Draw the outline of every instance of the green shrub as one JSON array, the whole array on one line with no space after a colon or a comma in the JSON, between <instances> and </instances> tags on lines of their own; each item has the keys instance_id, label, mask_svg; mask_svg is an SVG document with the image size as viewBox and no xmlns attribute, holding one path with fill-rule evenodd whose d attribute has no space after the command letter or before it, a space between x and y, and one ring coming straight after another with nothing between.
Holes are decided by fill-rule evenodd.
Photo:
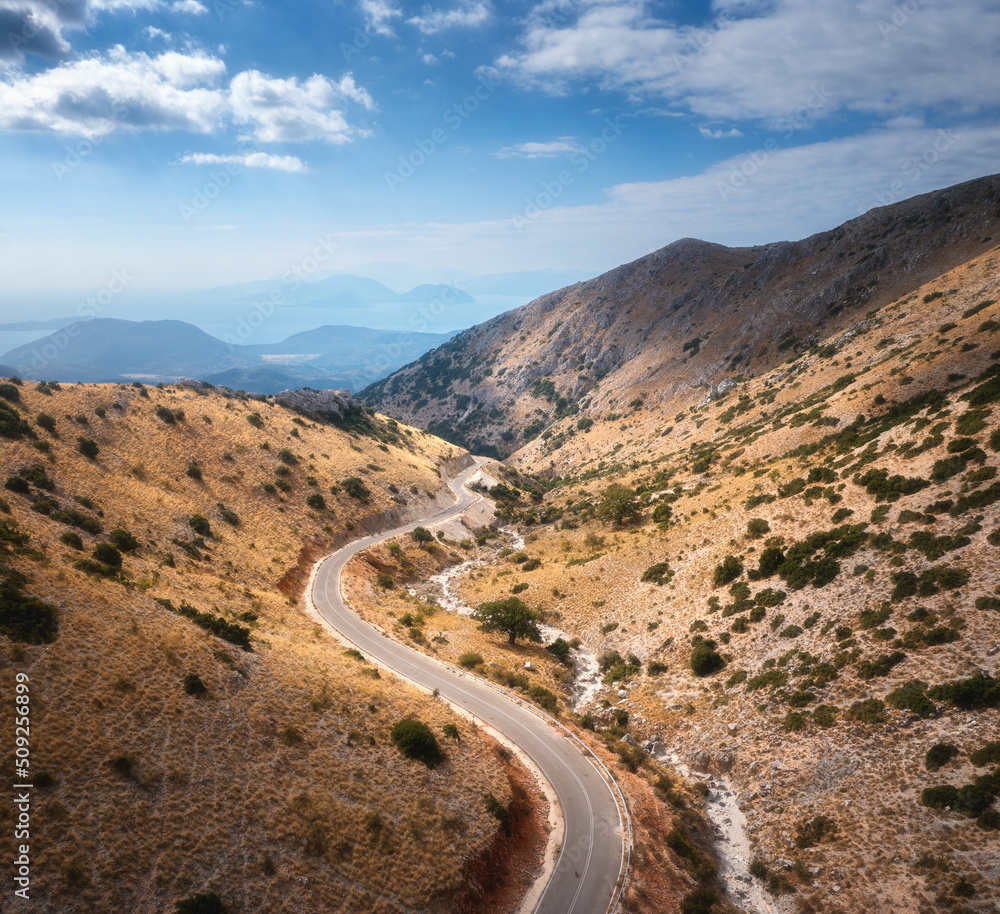
<instances>
[{"instance_id":1,"label":"green shrub","mask_svg":"<svg viewBox=\"0 0 1000 914\"><path fill-rule=\"evenodd\" d=\"M201 612L191 605L182 602L179 608L175 608L169 599L163 598L157 598L157 602L166 608L183 616L210 633L239 646L245 651L252 651L250 640L250 629L226 620L220 616L205 612Z\"/></svg>"},{"instance_id":2,"label":"green shrub","mask_svg":"<svg viewBox=\"0 0 1000 914\"><path fill-rule=\"evenodd\" d=\"M24 589L28 582L26 577L18 571L0 568L0 623L0 632L15 642L34 644L52 643L56 639L58 631L59 615L57 608L37 598L26 595ZM8 540L12 534L26 542L26 536L14 534L9 527L0 533L6 532Z\"/></svg>"},{"instance_id":3,"label":"green shrub","mask_svg":"<svg viewBox=\"0 0 1000 914\"><path fill-rule=\"evenodd\" d=\"M743 573L744 567L739 558L729 554L721 563L717 565L713 573L713 582L714 586L722 586L731 582L737 578Z\"/></svg>"},{"instance_id":4,"label":"green shrub","mask_svg":"<svg viewBox=\"0 0 1000 914\"><path fill-rule=\"evenodd\" d=\"M936 705L926 696L927 684L918 680L912 680L889 693L886 697L886 703L898 710L909 710L926 719L936 712Z\"/></svg>"},{"instance_id":5,"label":"green shrub","mask_svg":"<svg viewBox=\"0 0 1000 914\"><path fill-rule=\"evenodd\" d=\"M928 691L928 695L931 699L947 701L963 710L997 707L1000 703L1000 681L985 673L979 673L971 677L935 686Z\"/></svg>"},{"instance_id":6,"label":"green shrub","mask_svg":"<svg viewBox=\"0 0 1000 914\"><path fill-rule=\"evenodd\" d=\"M5 488L12 492L25 495L30 494L30 486L27 480L18 474L8 477L5 483Z\"/></svg>"},{"instance_id":7,"label":"green shrub","mask_svg":"<svg viewBox=\"0 0 1000 914\"><path fill-rule=\"evenodd\" d=\"M228 508L223 503L218 503L217 506L221 519L225 522L233 526L238 526L240 522L240 519L237 513Z\"/></svg>"},{"instance_id":8,"label":"green shrub","mask_svg":"<svg viewBox=\"0 0 1000 914\"><path fill-rule=\"evenodd\" d=\"M1000 811L993 809L987 809L980 814L977 818L977 825L984 830L1000 831Z\"/></svg>"},{"instance_id":9,"label":"green shrub","mask_svg":"<svg viewBox=\"0 0 1000 914\"><path fill-rule=\"evenodd\" d=\"M850 720L868 724L881 723L884 719L884 704L880 699L870 698L852 704L848 709L845 716Z\"/></svg>"},{"instance_id":10,"label":"green shrub","mask_svg":"<svg viewBox=\"0 0 1000 914\"><path fill-rule=\"evenodd\" d=\"M391 589L395 587L395 582L391 574L382 572L377 575L376 582L378 586L384 589Z\"/></svg>"},{"instance_id":11,"label":"green shrub","mask_svg":"<svg viewBox=\"0 0 1000 914\"><path fill-rule=\"evenodd\" d=\"M884 469L873 469L854 478L855 483L864 487L870 495L876 496L876 502L897 500L902 496L914 494L927 487L930 483L924 480L894 475L890 477L888 471Z\"/></svg>"},{"instance_id":12,"label":"green shrub","mask_svg":"<svg viewBox=\"0 0 1000 914\"><path fill-rule=\"evenodd\" d=\"M419 526L410 531L410 535L413 540L422 546L434 542L434 535L426 528L421 526Z\"/></svg>"},{"instance_id":13,"label":"green shrub","mask_svg":"<svg viewBox=\"0 0 1000 914\"><path fill-rule=\"evenodd\" d=\"M973 765L980 767L991 764L1000 763L1000 741L990 741L981 748L973 752L970 756L970 760Z\"/></svg>"},{"instance_id":14,"label":"green shrub","mask_svg":"<svg viewBox=\"0 0 1000 914\"><path fill-rule=\"evenodd\" d=\"M298 463L298 459L290 449L286 448L282 448L278 452L276 456L283 463L287 465L294 465Z\"/></svg>"},{"instance_id":15,"label":"green shrub","mask_svg":"<svg viewBox=\"0 0 1000 914\"><path fill-rule=\"evenodd\" d=\"M661 586L670 582L674 576L674 571L670 569L669 564L665 562L661 562L650 566L645 570L641 578L641 581L655 584Z\"/></svg>"},{"instance_id":16,"label":"green shrub","mask_svg":"<svg viewBox=\"0 0 1000 914\"><path fill-rule=\"evenodd\" d=\"M807 725L807 718L802 713L795 711L789 711L786 716L783 722L783 726L786 731L791 732L799 731L805 729Z\"/></svg>"},{"instance_id":17,"label":"green shrub","mask_svg":"<svg viewBox=\"0 0 1000 914\"><path fill-rule=\"evenodd\" d=\"M827 704L823 704L814 709L812 716L814 722L823 729L827 729L831 727L835 724L835 716L838 711L837 707Z\"/></svg>"},{"instance_id":18,"label":"green shrub","mask_svg":"<svg viewBox=\"0 0 1000 914\"><path fill-rule=\"evenodd\" d=\"M85 457L92 459L96 458L100 449L96 442L89 438L80 435L77 439L77 450Z\"/></svg>"},{"instance_id":19,"label":"green shrub","mask_svg":"<svg viewBox=\"0 0 1000 914\"><path fill-rule=\"evenodd\" d=\"M920 799L921 804L929 808L938 809L943 809L947 807L954 809L958 799L958 790L954 786L948 785L941 785L926 788L921 792Z\"/></svg>"},{"instance_id":20,"label":"green shrub","mask_svg":"<svg viewBox=\"0 0 1000 914\"><path fill-rule=\"evenodd\" d=\"M488 813L497 819L506 834L510 835L511 825L511 821L509 811L491 792L484 795L484 804Z\"/></svg>"},{"instance_id":21,"label":"green shrub","mask_svg":"<svg viewBox=\"0 0 1000 914\"><path fill-rule=\"evenodd\" d=\"M363 502L370 498L371 493L361 478L355 476L344 479L340 484L341 489L350 497Z\"/></svg>"},{"instance_id":22,"label":"green shrub","mask_svg":"<svg viewBox=\"0 0 1000 914\"><path fill-rule=\"evenodd\" d=\"M720 899L716 891L710 887L702 886L687 893L681 901L681 914L712 914L719 909ZM692 354L697 355L697 349Z\"/></svg>"},{"instance_id":23,"label":"green shrub","mask_svg":"<svg viewBox=\"0 0 1000 914\"><path fill-rule=\"evenodd\" d=\"M176 902L174 914L228 914L229 909L216 892L199 892Z\"/></svg>"},{"instance_id":24,"label":"green shrub","mask_svg":"<svg viewBox=\"0 0 1000 914\"><path fill-rule=\"evenodd\" d=\"M104 565L114 568L120 568L122 565L122 555L120 550L113 544L100 542L96 544L92 554L95 560Z\"/></svg>"},{"instance_id":25,"label":"green shrub","mask_svg":"<svg viewBox=\"0 0 1000 914\"><path fill-rule=\"evenodd\" d=\"M27 421L21 417L17 409L10 406L5 402L0 402L0 437L16 440L25 436L34 437Z\"/></svg>"},{"instance_id":26,"label":"green shrub","mask_svg":"<svg viewBox=\"0 0 1000 914\"><path fill-rule=\"evenodd\" d=\"M310 508L317 510L322 510L326 508L325 500L322 494L318 493L311 493L306 499L306 505Z\"/></svg>"},{"instance_id":27,"label":"green shrub","mask_svg":"<svg viewBox=\"0 0 1000 914\"><path fill-rule=\"evenodd\" d=\"M759 539L770 532L770 527L767 521L762 518L753 518L747 522L747 536L752 539Z\"/></svg>"},{"instance_id":28,"label":"green shrub","mask_svg":"<svg viewBox=\"0 0 1000 914\"><path fill-rule=\"evenodd\" d=\"M196 696L206 694L208 690L198 674L190 673L185 675L183 682L183 688L185 693L192 696Z\"/></svg>"},{"instance_id":29,"label":"green shrub","mask_svg":"<svg viewBox=\"0 0 1000 914\"><path fill-rule=\"evenodd\" d=\"M666 672L669 668L667 665L658 661L652 660L647 663L647 674L650 676L659 676Z\"/></svg>"},{"instance_id":30,"label":"green shrub","mask_svg":"<svg viewBox=\"0 0 1000 914\"><path fill-rule=\"evenodd\" d=\"M443 761L445 757L433 733L427 725L418 720L411 718L406 718L395 724L391 732L391 738L401 753L408 758L422 762L429 768L434 768Z\"/></svg>"},{"instance_id":31,"label":"green shrub","mask_svg":"<svg viewBox=\"0 0 1000 914\"><path fill-rule=\"evenodd\" d=\"M837 829L836 822L827 815L820 815L811 820L803 821L797 826L795 844L800 849L806 849L836 837Z\"/></svg>"},{"instance_id":32,"label":"green shrub","mask_svg":"<svg viewBox=\"0 0 1000 914\"><path fill-rule=\"evenodd\" d=\"M197 533L202 536L211 536L211 526L209 520L201 514L194 514L189 520L189 526Z\"/></svg>"},{"instance_id":33,"label":"green shrub","mask_svg":"<svg viewBox=\"0 0 1000 914\"><path fill-rule=\"evenodd\" d=\"M83 546L83 542L79 534L71 531L67 531L60 535L60 541L66 545L78 550L82 550Z\"/></svg>"},{"instance_id":34,"label":"green shrub","mask_svg":"<svg viewBox=\"0 0 1000 914\"><path fill-rule=\"evenodd\" d=\"M555 713L558 709L558 702L557 697L554 693L540 685L532 684L528 690L528 696L540 706L550 713Z\"/></svg>"},{"instance_id":35,"label":"green shrub","mask_svg":"<svg viewBox=\"0 0 1000 914\"><path fill-rule=\"evenodd\" d=\"M572 666L571 651L571 645L564 638L559 637L550 644L546 646L546 650L559 660L563 665Z\"/></svg>"},{"instance_id":36,"label":"green shrub","mask_svg":"<svg viewBox=\"0 0 1000 914\"><path fill-rule=\"evenodd\" d=\"M959 751L957 747L952 744L937 743L928 750L925 757L925 766L928 771L935 772L945 765L953 758L958 755Z\"/></svg>"},{"instance_id":37,"label":"green shrub","mask_svg":"<svg viewBox=\"0 0 1000 914\"><path fill-rule=\"evenodd\" d=\"M116 528L109 533L110 542L122 552L129 553L134 552L141 545L137 538L125 529L121 528Z\"/></svg>"},{"instance_id":38,"label":"green shrub","mask_svg":"<svg viewBox=\"0 0 1000 914\"><path fill-rule=\"evenodd\" d=\"M903 652L897 651L890 654L881 655L873 660L864 660L859 662L857 666L857 674L859 678L866 680L886 676L897 665L907 658Z\"/></svg>"},{"instance_id":39,"label":"green shrub","mask_svg":"<svg viewBox=\"0 0 1000 914\"><path fill-rule=\"evenodd\" d=\"M696 676L703 677L709 676L721 670L725 664L724 660L714 649L713 643L708 641L699 641L693 648L690 658L690 666L692 671Z\"/></svg>"},{"instance_id":40,"label":"green shrub","mask_svg":"<svg viewBox=\"0 0 1000 914\"><path fill-rule=\"evenodd\" d=\"M759 561L758 571L761 579L767 579L775 574L785 561L786 555L778 546L772 546L764 549L761 554Z\"/></svg>"}]
</instances>

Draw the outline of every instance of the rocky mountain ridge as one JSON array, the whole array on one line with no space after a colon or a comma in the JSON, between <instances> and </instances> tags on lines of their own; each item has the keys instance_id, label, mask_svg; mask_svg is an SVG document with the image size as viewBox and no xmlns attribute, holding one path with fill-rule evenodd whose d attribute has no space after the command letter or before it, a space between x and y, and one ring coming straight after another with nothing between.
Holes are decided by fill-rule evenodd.
<instances>
[{"instance_id":1,"label":"rocky mountain ridge","mask_svg":"<svg viewBox=\"0 0 1000 914\"><path fill-rule=\"evenodd\" d=\"M358 398L384 412L411 421L478 452L506 458L541 434L573 434L575 425L602 411L614 411L640 397L662 405L701 397L691 389L708 388L726 378L763 371L808 348L816 340L849 331L860 319L987 248L1000 221L1000 176L990 176L871 211L835 229L800 240L739 249L687 238L589 281L561 289L464 332L394 374L364 389Z\"/></svg>"}]
</instances>

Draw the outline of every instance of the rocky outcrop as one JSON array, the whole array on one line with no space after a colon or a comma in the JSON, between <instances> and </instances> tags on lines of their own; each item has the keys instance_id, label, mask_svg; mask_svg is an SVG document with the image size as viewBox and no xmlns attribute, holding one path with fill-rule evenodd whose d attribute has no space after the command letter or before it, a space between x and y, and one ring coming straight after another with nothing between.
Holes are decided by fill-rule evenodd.
<instances>
[{"instance_id":1,"label":"rocky outcrop","mask_svg":"<svg viewBox=\"0 0 1000 914\"><path fill-rule=\"evenodd\" d=\"M286 389L269 398L270 401L301 411L322 414L335 414L340 420L361 407L352 397L349 389L329 390L314 390L309 387L294 391Z\"/></svg>"}]
</instances>

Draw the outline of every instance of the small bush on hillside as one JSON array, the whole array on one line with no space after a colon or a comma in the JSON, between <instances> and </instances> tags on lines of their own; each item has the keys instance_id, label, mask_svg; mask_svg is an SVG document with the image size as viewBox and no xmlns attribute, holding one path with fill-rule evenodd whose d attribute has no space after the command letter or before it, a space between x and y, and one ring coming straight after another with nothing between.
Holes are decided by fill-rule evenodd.
<instances>
[{"instance_id":1,"label":"small bush on hillside","mask_svg":"<svg viewBox=\"0 0 1000 914\"><path fill-rule=\"evenodd\" d=\"M641 582L653 583L659 586L669 583L674 576L674 571L670 569L669 564L664 562L649 566L644 572L641 578Z\"/></svg>"},{"instance_id":2,"label":"small bush on hillside","mask_svg":"<svg viewBox=\"0 0 1000 914\"><path fill-rule=\"evenodd\" d=\"M174 914L229 914L229 909L216 892L198 892L176 902Z\"/></svg>"},{"instance_id":3,"label":"small bush on hillside","mask_svg":"<svg viewBox=\"0 0 1000 914\"><path fill-rule=\"evenodd\" d=\"M83 546L83 542L79 534L71 531L66 531L60 537L60 541L66 545L78 550L82 550Z\"/></svg>"},{"instance_id":4,"label":"small bush on hillside","mask_svg":"<svg viewBox=\"0 0 1000 914\"><path fill-rule=\"evenodd\" d=\"M852 704L845 713L847 719L867 724L874 724L884 722L884 704L880 699L870 698Z\"/></svg>"},{"instance_id":5,"label":"small bush on hillside","mask_svg":"<svg viewBox=\"0 0 1000 914\"><path fill-rule=\"evenodd\" d=\"M713 574L713 582L714 586L722 586L733 581L743 573L744 567L740 559L733 555L729 555L720 563L715 568Z\"/></svg>"},{"instance_id":6,"label":"small bush on hillside","mask_svg":"<svg viewBox=\"0 0 1000 914\"><path fill-rule=\"evenodd\" d=\"M326 508L325 500L322 494L318 493L311 493L306 499L306 505L311 508L317 510L322 510Z\"/></svg>"},{"instance_id":7,"label":"small bush on hillside","mask_svg":"<svg viewBox=\"0 0 1000 914\"><path fill-rule=\"evenodd\" d=\"M910 710L925 719L934 714L937 709L933 702L929 700L926 693L927 687L926 683L918 680L912 680L886 695L886 703L892 707L901 710Z\"/></svg>"},{"instance_id":8,"label":"small bush on hillside","mask_svg":"<svg viewBox=\"0 0 1000 914\"><path fill-rule=\"evenodd\" d=\"M80 453L89 459L93 459L97 457L100 449L96 442L89 438L80 435L77 439L77 448Z\"/></svg>"},{"instance_id":9,"label":"small bush on hillside","mask_svg":"<svg viewBox=\"0 0 1000 914\"><path fill-rule=\"evenodd\" d=\"M186 694L193 696L203 695L207 693L207 688L204 684L199 675L194 673L188 673L183 680L183 688Z\"/></svg>"},{"instance_id":10,"label":"small bush on hillside","mask_svg":"<svg viewBox=\"0 0 1000 914\"><path fill-rule=\"evenodd\" d=\"M953 758L958 755L959 751L957 747L952 744L937 743L928 750L925 757L925 766L927 770L933 772L938 770L945 765Z\"/></svg>"},{"instance_id":11,"label":"small bush on hillside","mask_svg":"<svg viewBox=\"0 0 1000 914\"><path fill-rule=\"evenodd\" d=\"M747 536L752 539L757 539L761 538L770 532L770 527L767 521L762 518L753 518L747 522Z\"/></svg>"},{"instance_id":12,"label":"small bush on hillside","mask_svg":"<svg viewBox=\"0 0 1000 914\"><path fill-rule=\"evenodd\" d=\"M690 666L693 673L700 677L707 677L721 670L725 664L723 658L714 649L714 643L710 641L700 641L694 645L690 658Z\"/></svg>"},{"instance_id":13,"label":"small bush on hillside","mask_svg":"<svg viewBox=\"0 0 1000 914\"><path fill-rule=\"evenodd\" d=\"M56 428L56 420L50 415L43 412L37 415L36 421L39 426L51 434L55 434Z\"/></svg>"},{"instance_id":14,"label":"small bush on hillside","mask_svg":"<svg viewBox=\"0 0 1000 914\"><path fill-rule=\"evenodd\" d=\"M120 568L122 564L122 555L120 550L113 544L100 542L96 544L92 554L95 560L104 565L114 568Z\"/></svg>"},{"instance_id":15,"label":"small bush on hillside","mask_svg":"<svg viewBox=\"0 0 1000 914\"><path fill-rule=\"evenodd\" d=\"M479 653L470 651L460 655L457 661L459 665L467 669L471 669L482 664L483 662L483 657Z\"/></svg>"},{"instance_id":16,"label":"small bush on hillside","mask_svg":"<svg viewBox=\"0 0 1000 914\"><path fill-rule=\"evenodd\" d=\"M427 725L413 718L407 718L396 723L391 732L391 738L401 753L408 758L422 762L429 768L433 768L444 761L444 755L433 733Z\"/></svg>"},{"instance_id":17,"label":"small bush on hillside","mask_svg":"<svg viewBox=\"0 0 1000 914\"><path fill-rule=\"evenodd\" d=\"M211 526L209 520L201 514L194 514L189 520L189 525L194 531L202 536L211 536Z\"/></svg>"},{"instance_id":18,"label":"small bush on hillside","mask_svg":"<svg viewBox=\"0 0 1000 914\"><path fill-rule=\"evenodd\" d=\"M122 552L128 553L133 552L140 547L140 543L136 537L126 530L122 528L116 528L110 532L109 537L112 544Z\"/></svg>"}]
</instances>

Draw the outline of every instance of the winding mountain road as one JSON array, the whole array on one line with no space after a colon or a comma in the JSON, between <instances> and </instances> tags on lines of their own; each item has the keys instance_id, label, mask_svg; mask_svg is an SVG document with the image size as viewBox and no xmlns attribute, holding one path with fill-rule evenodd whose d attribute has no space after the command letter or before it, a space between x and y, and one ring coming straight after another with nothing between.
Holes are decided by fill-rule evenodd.
<instances>
[{"instance_id":1,"label":"winding mountain road","mask_svg":"<svg viewBox=\"0 0 1000 914\"><path fill-rule=\"evenodd\" d=\"M459 514L482 498L464 485L481 464L479 460L450 482L457 501L453 506L415 522L357 540L323 560L315 572L312 596L316 609L347 641L403 678L429 690L437 689L441 697L505 736L537 766L556 793L565 829L555 866L534 910L538 914L605 914L618 901L617 883L627 860L625 830L614 790L581 743L545 715L506 695L482 680L417 652L386 637L356 615L345 603L341 590L341 573L351 558L368 547L421 525L434 524Z\"/></svg>"}]
</instances>

